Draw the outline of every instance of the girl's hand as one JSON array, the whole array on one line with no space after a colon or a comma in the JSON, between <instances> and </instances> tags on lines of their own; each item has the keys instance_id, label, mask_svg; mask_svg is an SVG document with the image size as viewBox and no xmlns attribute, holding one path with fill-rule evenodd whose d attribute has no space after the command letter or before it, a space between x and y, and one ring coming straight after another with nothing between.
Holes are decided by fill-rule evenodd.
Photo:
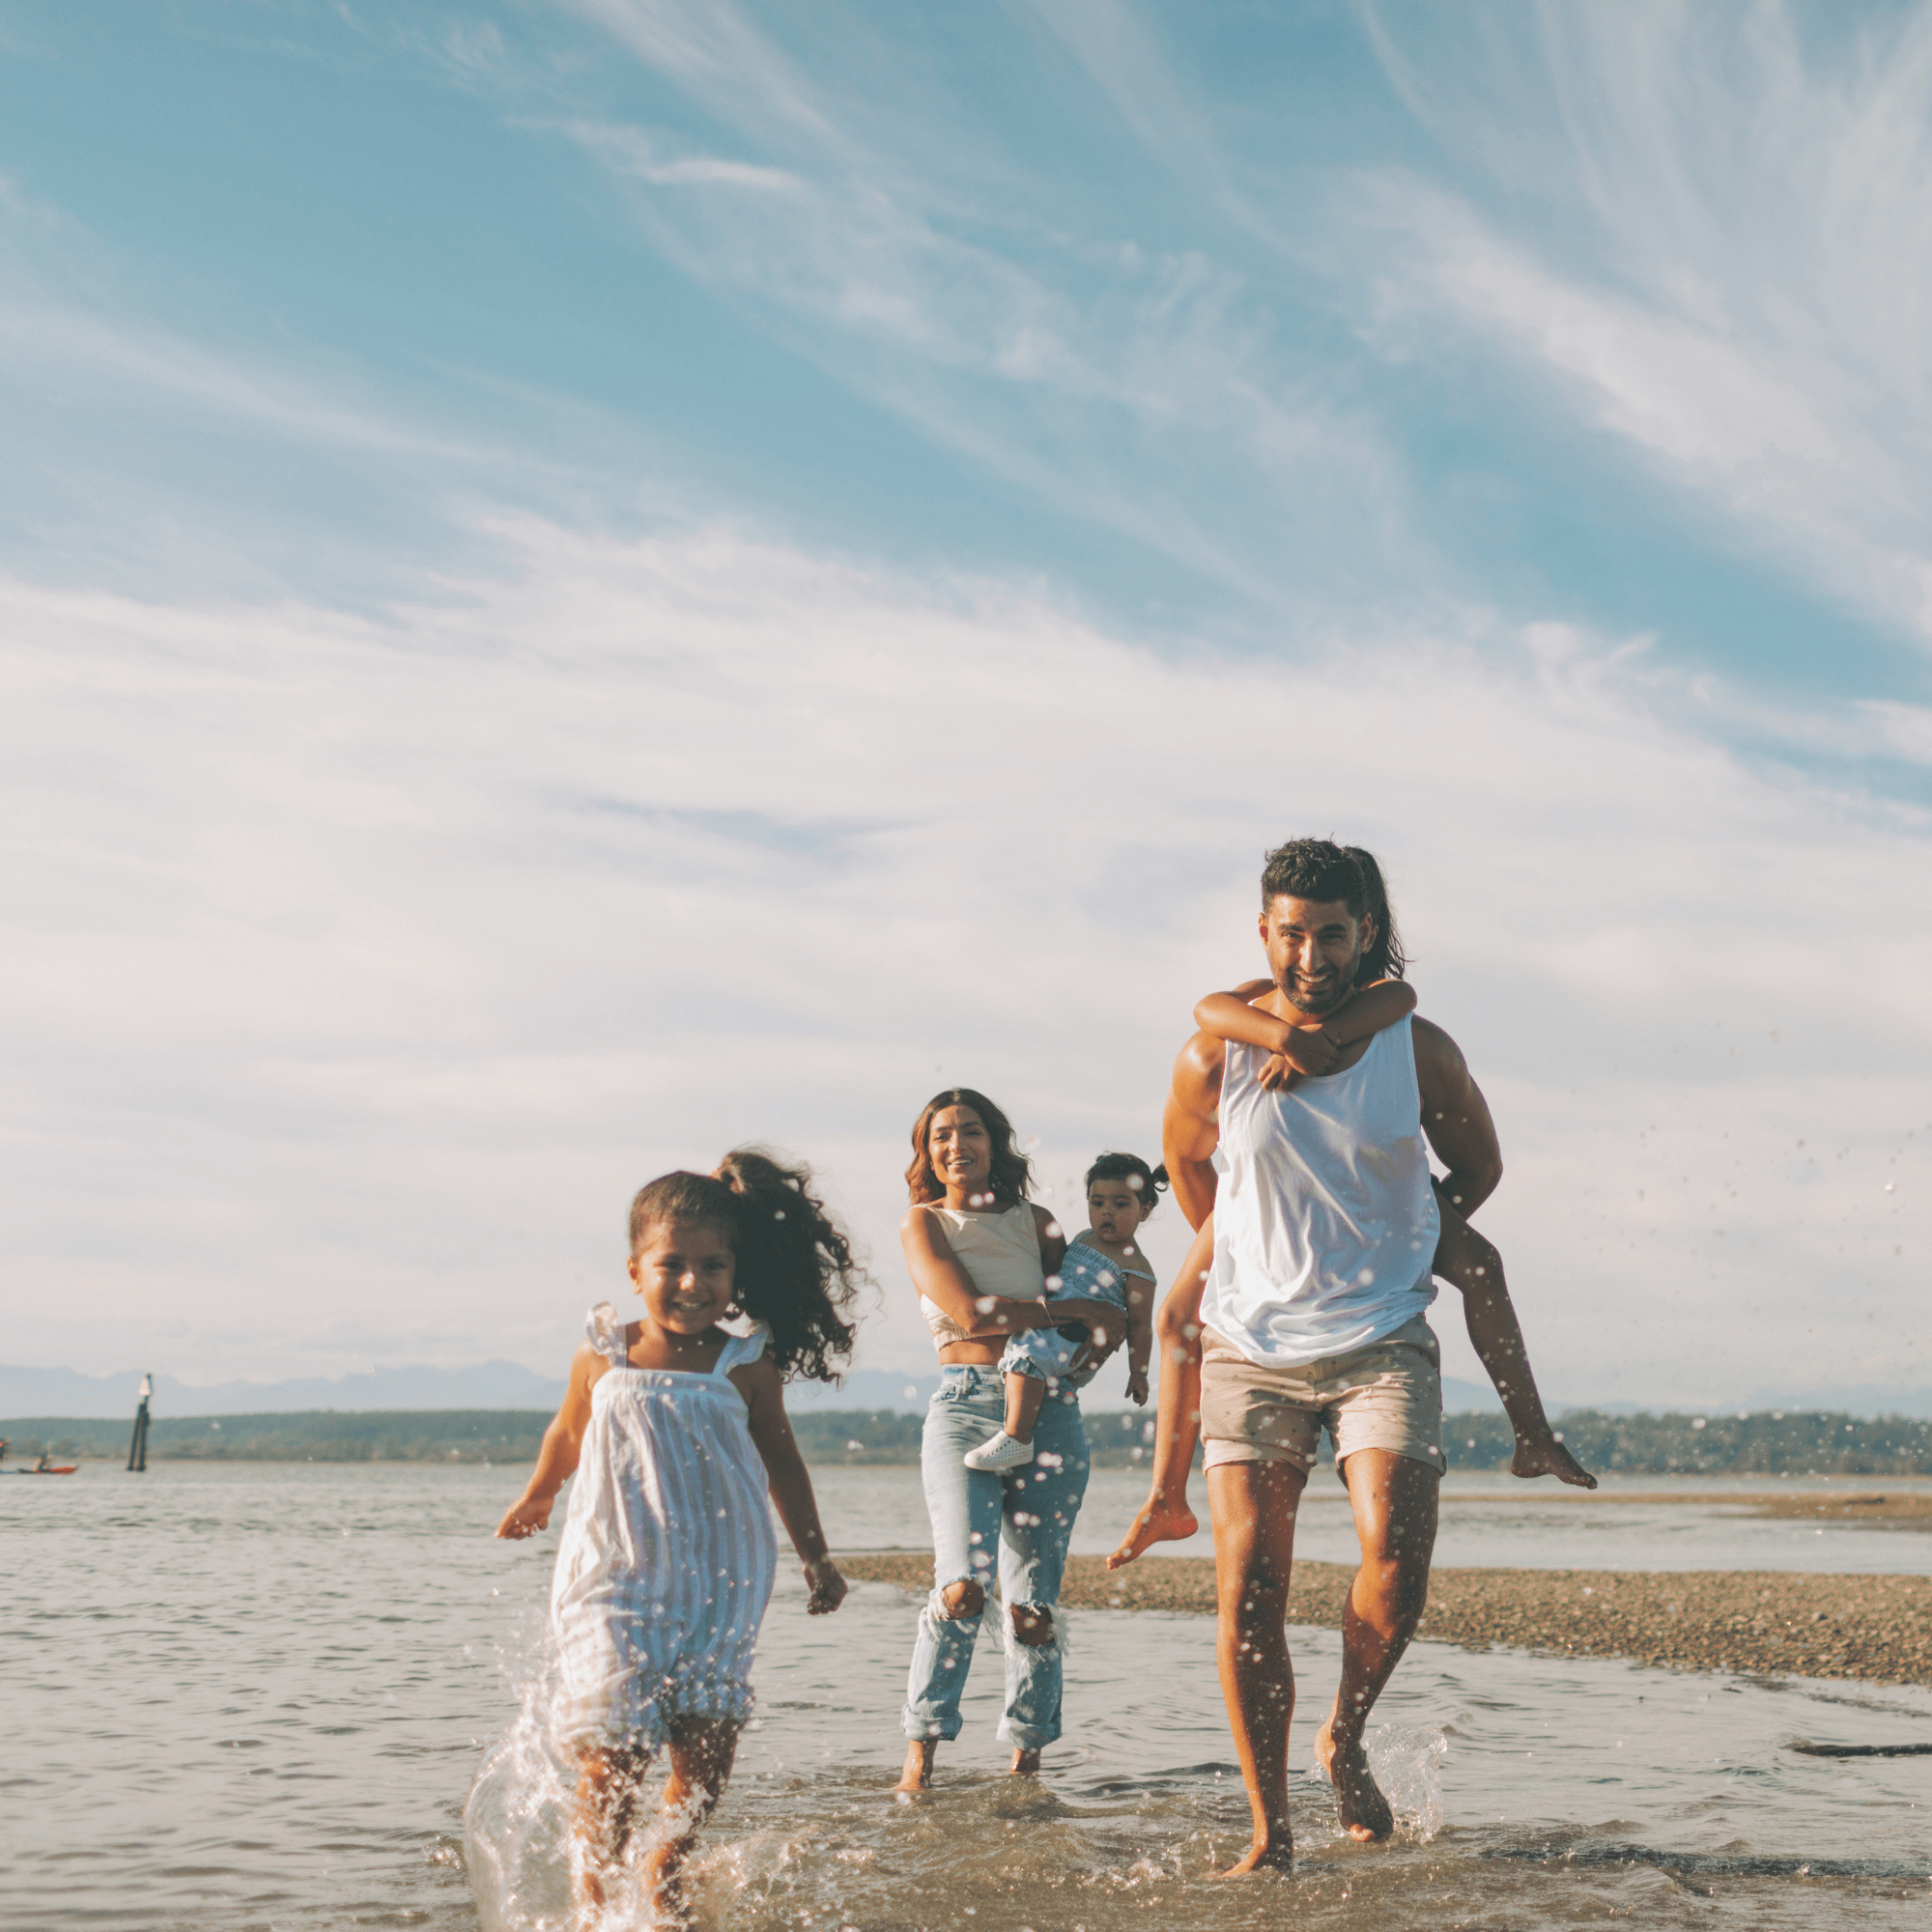
<instances>
[{"instance_id":1,"label":"girl's hand","mask_svg":"<svg viewBox=\"0 0 1932 1932\"><path fill-rule=\"evenodd\" d=\"M1292 1067L1302 1074L1319 1077L1332 1072L1340 1057L1340 1049L1323 1030L1317 1028L1290 1027L1286 1031L1277 1054Z\"/></svg>"},{"instance_id":2,"label":"girl's hand","mask_svg":"<svg viewBox=\"0 0 1932 1932\"><path fill-rule=\"evenodd\" d=\"M804 1575L809 1586L808 1614L824 1615L837 1610L846 1595L848 1586L832 1559L828 1557L804 1565Z\"/></svg>"},{"instance_id":3,"label":"girl's hand","mask_svg":"<svg viewBox=\"0 0 1932 1932\"><path fill-rule=\"evenodd\" d=\"M1299 1084L1303 1076L1281 1054L1276 1053L1266 1061L1257 1078L1258 1085L1265 1092L1286 1092Z\"/></svg>"},{"instance_id":4,"label":"girl's hand","mask_svg":"<svg viewBox=\"0 0 1932 1932\"><path fill-rule=\"evenodd\" d=\"M1138 1406L1146 1406L1150 1395L1150 1383L1148 1374L1140 1369L1130 1373L1126 1386L1127 1396Z\"/></svg>"},{"instance_id":5,"label":"girl's hand","mask_svg":"<svg viewBox=\"0 0 1932 1932\"><path fill-rule=\"evenodd\" d=\"M547 1528L554 1501L554 1497L532 1497L526 1496L514 1505L501 1520L495 1533L497 1539L522 1540Z\"/></svg>"}]
</instances>

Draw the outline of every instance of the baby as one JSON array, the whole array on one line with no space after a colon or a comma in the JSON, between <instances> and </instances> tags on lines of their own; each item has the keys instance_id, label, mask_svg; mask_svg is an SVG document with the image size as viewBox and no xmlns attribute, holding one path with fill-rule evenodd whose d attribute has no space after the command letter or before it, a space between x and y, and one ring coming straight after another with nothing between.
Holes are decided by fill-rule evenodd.
<instances>
[{"instance_id":1,"label":"baby","mask_svg":"<svg viewBox=\"0 0 1932 1932\"><path fill-rule=\"evenodd\" d=\"M1134 1239L1168 1183L1166 1173L1128 1153L1105 1152L1096 1159L1085 1176L1090 1227L1067 1245L1058 1277L1048 1279L1048 1299L1097 1299L1124 1309L1128 1318L1129 1398L1142 1406L1148 1402L1152 1309L1157 1278ZM1005 1380L1005 1427L962 1458L970 1469L1002 1473L1033 1463L1033 1431L1050 1381L1057 1379L1078 1388L1098 1371L1079 1369L1093 1343L1089 1327L1076 1321L1061 1328L1043 1327L1021 1331L1008 1344L999 1365Z\"/></svg>"}]
</instances>

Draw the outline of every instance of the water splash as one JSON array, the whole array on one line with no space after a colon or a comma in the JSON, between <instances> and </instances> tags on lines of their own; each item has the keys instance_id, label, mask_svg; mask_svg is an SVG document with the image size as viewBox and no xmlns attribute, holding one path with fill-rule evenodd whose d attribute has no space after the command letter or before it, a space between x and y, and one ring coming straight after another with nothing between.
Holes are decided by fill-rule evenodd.
<instances>
[{"instance_id":1,"label":"water splash","mask_svg":"<svg viewBox=\"0 0 1932 1932\"><path fill-rule=\"evenodd\" d=\"M1437 1727L1384 1725L1364 1740L1371 1771L1395 1814L1398 1835L1412 1842L1429 1843L1438 1834L1443 1823L1441 1766L1448 1750L1447 1736Z\"/></svg>"},{"instance_id":2,"label":"water splash","mask_svg":"<svg viewBox=\"0 0 1932 1932\"><path fill-rule=\"evenodd\" d=\"M498 1663L518 1701L518 1717L487 1750L470 1788L464 1811L464 1855L484 1932L568 1932L572 1925L570 1808L575 1777L550 1739L549 1716L557 1682L557 1660L547 1618L526 1618L522 1639L498 1647Z\"/></svg>"}]
</instances>

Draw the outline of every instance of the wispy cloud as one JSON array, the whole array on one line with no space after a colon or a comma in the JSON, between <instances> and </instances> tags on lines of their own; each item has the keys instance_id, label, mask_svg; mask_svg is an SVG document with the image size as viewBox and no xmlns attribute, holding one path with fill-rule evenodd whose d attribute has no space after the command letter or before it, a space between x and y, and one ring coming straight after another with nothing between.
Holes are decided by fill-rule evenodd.
<instances>
[{"instance_id":1,"label":"wispy cloud","mask_svg":"<svg viewBox=\"0 0 1932 1932\"><path fill-rule=\"evenodd\" d=\"M1718 13L1671 4L1534 8L1535 36L1513 33L1522 10L1481 9L1450 34L1413 14L1370 11L1387 71L1441 145L1447 183L1391 171L1379 184L1379 214L1408 232L1410 263L1391 267L1384 291L1423 332L1447 318L1548 382L1589 424L1628 443L1730 525L1735 539L1808 574L1835 594L1932 640L1932 395L1926 360L1932 272L1932 11L1839 15L1804 36L1787 7L1767 3Z\"/></svg>"},{"instance_id":2,"label":"wispy cloud","mask_svg":"<svg viewBox=\"0 0 1932 1932\"><path fill-rule=\"evenodd\" d=\"M867 1331L871 1361L911 1366L924 1346L893 1255L903 1126L941 1080L969 1079L1006 1096L1061 1180L1099 1145L1154 1146L1166 1065L1198 992L1251 966L1253 878L1264 843L1297 830L1342 830L1388 857L1429 1009L1462 1037L1497 1104L1513 1171L1493 1212L1557 1386L1599 1393L1607 1353L1650 1395L1708 1344L1735 1357L1746 1304L1761 1379L1800 1352L1826 1375L1839 1342L1804 1334L1821 1279L1843 1308L1903 1323L1911 1293L1893 1247L1923 1255L1932 1138L1900 1042L1926 1038L1918 983L1931 927L1924 824L1779 773L1757 775L1681 724L1653 668L1577 631L1476 639L1337 634L1318 668L1150 652L1035 594L988 581L923 582L720 528L620 544L525 520L497 529L514 569L379 618L4 587L5 1001L7 1205L22 1298L15 1351L71 1359L105 1320L133 1344L161 1314L194 1323L163 1350L178 1373L316 1371L311 1308L375 1335L399 1304L463 1333L469 1350L546 1364L590 1293L610 1290L621 1204L641 1176L765 1135L818 1158L883 1262L889 1298ZM1889 911L1859 942L1828 1031L1803 1020L1829 940L1804 923L1819 897Z\"/></svg>"}]
</instances>

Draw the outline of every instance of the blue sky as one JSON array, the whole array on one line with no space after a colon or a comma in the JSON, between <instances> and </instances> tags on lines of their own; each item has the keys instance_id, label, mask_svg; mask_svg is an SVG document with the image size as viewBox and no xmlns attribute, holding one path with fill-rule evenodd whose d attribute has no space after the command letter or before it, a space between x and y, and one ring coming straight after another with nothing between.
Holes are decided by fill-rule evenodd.
<instances>
[{"instance_id":1,"label":"blue sky","mask_svg":"<svg viewBox=\"0 0 1932 1932\"><path fill-rule=\"evenodd\" d=\"M587 1294L614 1291L611 1232L639 1179L766 1136L815 1157L882 1264L867 1359L910 1368L923 1352L892 1236L903 1127L940 1076L1004 1094L1060 1186L1100 1144L1152 1149L1165 1069L1195 994L1250 969L1253 877L1268 843L1312 829L1376 844L1396 878L1425 1008L1462 1039L1499 1112L1511 1173L1489 1214L1558 1394L1685 1401L1923 1381L1931 608L1932 11L1907 6L1200 6L261 5L0 7L0 643L5 642L5 1248L13 1360L98 1363L100 1326L189 1380L504 1355L551 1369Z\"/></svg>"}]
</instances>

